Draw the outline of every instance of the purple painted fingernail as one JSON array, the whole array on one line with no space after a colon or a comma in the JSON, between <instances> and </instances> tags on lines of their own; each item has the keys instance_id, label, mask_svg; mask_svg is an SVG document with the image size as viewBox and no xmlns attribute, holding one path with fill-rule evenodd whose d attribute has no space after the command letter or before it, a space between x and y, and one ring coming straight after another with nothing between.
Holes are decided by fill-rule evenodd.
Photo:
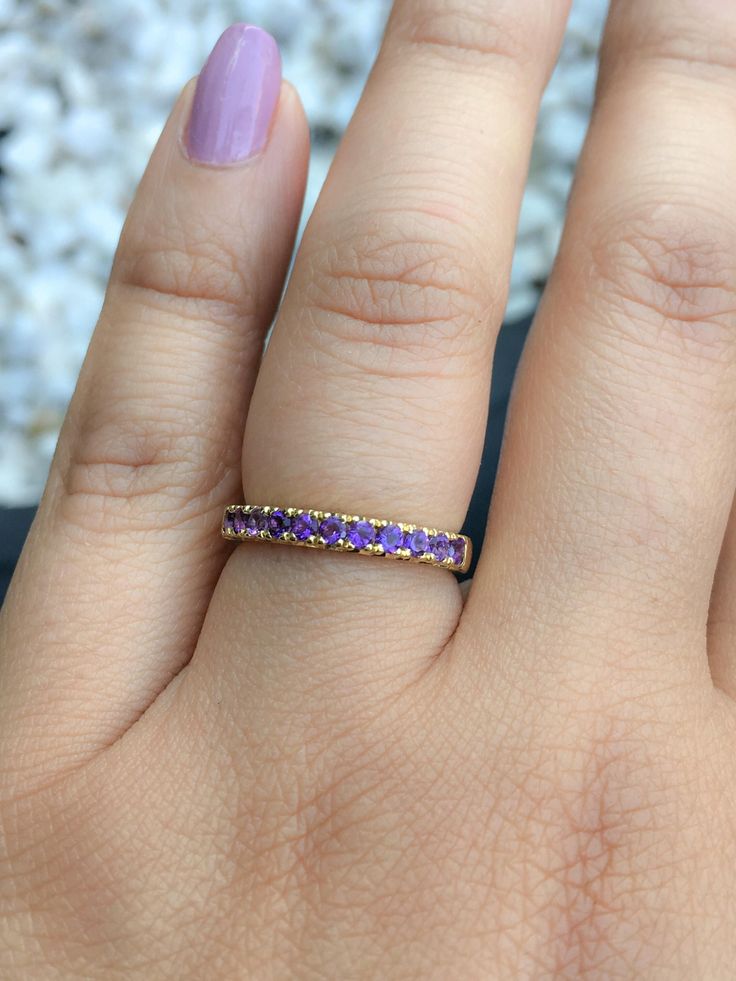
<instances>
[{"instance_id":1,"label":"purple painted fingernail","mask_svg":"<svg viewBox=\"0 0 736 981\"><path fill-rule=\"evenodd\" d=\"M279 97L281 78L281 60L276 42L268 33L251 25L239 23L228 28L217 41L197 81L186 139L189 156L200 162L216 165L225 165L244 160L262 149L267 140L272 117Z\"/></svg>"}]
</instances>

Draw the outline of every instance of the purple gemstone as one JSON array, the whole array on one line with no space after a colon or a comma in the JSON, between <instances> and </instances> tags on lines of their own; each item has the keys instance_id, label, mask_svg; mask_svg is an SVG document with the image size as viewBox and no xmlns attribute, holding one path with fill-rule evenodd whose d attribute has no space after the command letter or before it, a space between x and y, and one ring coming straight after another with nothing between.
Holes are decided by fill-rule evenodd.
<instances>
[{"instance_id":1,"label":"purple gemstone","mask_svg":"<svg viewBox=\"0 0 736 981\"><path fill-rule=\"evenodd\" d=\"M268 531L272 538L280 538L285 532L289 530L291 522L290 518L280 509L275 509L268 517Z\"/></svg>"},{"instance_id":2,"label":"purple gemstone","mask_svg":"<svg viewBox=\"0 0 736 981\"><path fill-rule=\"evenodd\" d=\"M450 542L448 555L452 560L454 565L459 566L463 564L465 556L465 541L461 538L455 538Z\"/></svg>"},{"instance_id":3,"label":"purple gemstone","mask_svg":"<svg viewBox=\"0 0 736 981\"><path fill-rule=\"evenodd\" d=\"M245 521L245 531L248 536L252 537L257 535L259 530L258 526L262 513L259 509L254 509L249 512Z\"/></svg>"},{"instance_id":4,"label":"purple gemstone","mask_svg":"<svg viewBox=\"0 0 736 981\"><path fill-rule=\"evenodd\" d=\"M416 529L415 531L407 532L404 538L404 547L408 548L413 557L418 557L422 555L427 551L429 544L429 539L427 533L421 529Z\"/></svg>"},{"instance_id":5,"label":"purple gemstone","mask_svg":"<svg viewBox=\"0 0 736 981\"><path fill-rule=\"evenodd\" d=\"M400 527L395 524L389 524L380 529L378 535L378 541L383 548L385 553L391 554L396 552L403 542L403 533Z\"/></svg>"},{"instance_id":6,"label":"purple gemstone","mask_svg":"<svg viewBox=\"0 0 736 981\"><path fill-rule=\"evenodd\" d=\"M222 529L224 533L233 532L234 530L234 512L225 512Z\"/></svg>"},{"instance_id":7,"label":"purple gemstone","mask_svg":"<svg viewBox=\"0 0 736 981\"><path fill-rule=\"evenodd\" d=\"M450 544L448 536L444 534L438 534L431 537L429 543L429 550L439 562L448 559Z\"/></svg>"},{"instance_id":8,"label":"purple gemstone","mask_svg":"<svg viewBox=\"0 0 736 981\"><path fill-rule=\"evenodd\" d=\"M348 540L354 548L359 549L365 548L373 543L375 539L375 530L372 524L367 521L352 521L348 526L347 536Z\"/></svg>"},{"instance_id":9,"label":"purple gemstone","mask_svg":"<svg viewBox=\"0 0 736 981\"><path fill-rule=\"evenodd\" d=\"M332 515L325 518L321 523L319 529L322 538L327 545L334 545L345 538L346 532L346 527L345 522L335 515Z\"/></svg>"},{"instance_id":10,"label":"purple gemstone","mask_svg":"<svg viewBox=\"0 0 736 981\"><path fill-rule=\"evenodd\" d=\"M241 509L237 509L232 515L233 529L236 534L241 534L245 532L246 528L246 521L244 513Z\"/></svg>"},{"instance_id":11,"label":"purple gemstone","mask_svg":"<svg viewBox=\"0 0 736 981\"><path fill-rule=\"evenodd\" d=\"M294 518L290 530L294 534L298 541L304 541L319 532L318 520L306 512L302 512Z\"/></svg>"}]
</instances>

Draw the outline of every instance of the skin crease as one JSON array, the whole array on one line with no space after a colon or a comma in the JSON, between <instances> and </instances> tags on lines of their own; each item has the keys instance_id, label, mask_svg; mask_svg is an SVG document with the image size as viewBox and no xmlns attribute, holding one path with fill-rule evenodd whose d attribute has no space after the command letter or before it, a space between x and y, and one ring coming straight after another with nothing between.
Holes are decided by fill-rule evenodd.
<instances>
[{"instance_id":1,"label":"skin crease","mask_svg":"<svg viewBox=\"0 0 736 981\"><path fill-rule=\"evenodd\" d=\"M0 977L5 978L439 978L732 978L736 946L733 494L736 483L736 194L734 190L736 9L718 0L613 0L606 32L596 106L559 253L517 378L484 552L469 593L441 570L253 543L231 550L217 535L223 504L245 500L347 510L448 527L460 526L476 474L495 333L500 322L537 105L563 35L568 4L515 0L397 0L381 54L306 233L266 356L259 355L287 269L307 168L307 128L295 94L284 84L265 147L235 166L200 166L184 152L193 85L184 90L154 154L126 223L106 299L38 515L0 619Z\"/></svg>"}]
</instances>

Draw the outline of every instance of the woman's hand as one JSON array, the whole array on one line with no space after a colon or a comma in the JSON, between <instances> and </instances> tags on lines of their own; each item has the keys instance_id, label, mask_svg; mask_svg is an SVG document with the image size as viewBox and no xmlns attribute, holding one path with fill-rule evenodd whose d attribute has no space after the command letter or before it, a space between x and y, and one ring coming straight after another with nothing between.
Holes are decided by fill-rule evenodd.
<instances>
[{"instance_id":1,"label":"woman's hand","mask_svg":"<svg viewBox=\"0 0 736 981\"><path fill-rule=\"evenodd\" d=\"M1 976L13 978L731 978L736 947L734 789L736 785L736 524L728 522L736 480L736 6L719 0L614 0L606 36L598 100L557 262L519 373L484 552L466 605L451 573L415 565L255 543L233 549L218 537L223 506L241 499L241 468L247 501L343 510L452 529L461 525L473 487L483 435L494 340L500 321L538 101L565 29L565 0L397 0L381 54L308 228L266 357L260 351L287 269L305 178L308 130L294 93L280 84L274 42L253 28L226 32L198 83L186 88L155 151L124 230L103 311L61 438L43 502L4 611L0 636Z\"/></svg>"}]
</instances>

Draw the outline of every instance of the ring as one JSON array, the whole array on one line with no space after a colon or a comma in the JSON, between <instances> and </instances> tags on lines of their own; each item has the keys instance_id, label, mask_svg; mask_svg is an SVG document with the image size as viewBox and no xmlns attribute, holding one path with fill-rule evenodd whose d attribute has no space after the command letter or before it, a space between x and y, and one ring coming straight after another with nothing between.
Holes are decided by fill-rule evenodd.
<instances>
[{"instance_id":1,"label":"ring","mask_svg":"<svg viewBox=\"0 0 736 981\"><path fill-rule=\"evenodd\" d=\"M222 525L222 537L232 541L260 540L332 551L349 552L438 566L460 574L468 570L472 555L472 543L467 536L417 525L332 512L297 508L248 505L230 505L225 509Z\"/></svg>"}]
</instances>

